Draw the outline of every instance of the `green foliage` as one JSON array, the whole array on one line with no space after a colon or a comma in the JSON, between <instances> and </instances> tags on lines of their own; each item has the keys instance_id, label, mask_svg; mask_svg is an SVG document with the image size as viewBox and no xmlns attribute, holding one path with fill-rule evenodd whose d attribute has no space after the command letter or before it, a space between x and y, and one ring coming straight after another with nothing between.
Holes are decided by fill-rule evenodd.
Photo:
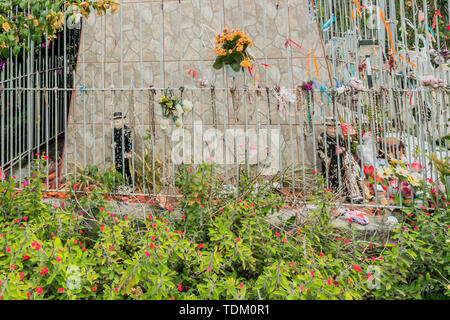
<instances>
[{"instance_id":1,"label":"green foliage","mask_svg":"<svg viewBox=\"0 0 450 320\"><path fill-rule=\"evenodd\" d=\"M43 204L38 161L31 177L23 191L11 198L16 183L11 178L2 183L0 197L2 213L0 217L0 296L4 299L266 299L298 299L439 298L448 293L448 247L447 236L448 224L447 211L438 208L432 215L426 215L423 210L412 207L405 212L420 230L398 229L393 237L397 245L363 241L353 228L336 228L330 226L330 207L331 193L320 188L312 201L316 208L303 220L291 219L277 223L267 217L284 206L279 191L274 191L270 183L260 183L256 189L254 180L242 171L234 189L226 188L217 168L212 164L203 164L197 169L186 167L181 170L177 180L177 187L184 192L178 211L168 207L164 210L151 209L144 218L119 217L108 211L100 189L94 189L91 195L57 205ZM374 265L381 268L381 288L369 289L374 275L368 274ZM98 175L96 168L88 168L88 175Z\"/></svg>"},{"instance_id":2,"label":"green foliage","mask_svg":"<svg viewBox=\"0 0 450 320\"><path fill-rule=\"evenodd\" d=\"M39 46L47 34L48 43L56 38L56 33L64 28L66 16L70 23L74 23L82 16L88 18L92 10L96 10L97 15L101 15L109 10L113 13L118 10L120 4L113 0L92 1L90 0L74 0L70 1L58 0L9 0L0 2L0 28L2 32L0 35L0 53L6 60L10 55L10 48L16 57L24 46L28 50L29 39ZM66 2L66 8L63 6Z\"/></svg>"}]
</instances>

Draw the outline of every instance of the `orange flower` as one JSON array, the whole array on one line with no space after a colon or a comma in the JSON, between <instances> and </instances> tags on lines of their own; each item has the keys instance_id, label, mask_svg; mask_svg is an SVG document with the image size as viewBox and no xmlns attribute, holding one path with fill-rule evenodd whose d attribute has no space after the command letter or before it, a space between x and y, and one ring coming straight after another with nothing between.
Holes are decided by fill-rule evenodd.
<instances>
[{"instance_id":1,"label":"orange flower","mask_svg":"<svg viewBox=\"0 0 450 320\"><path fill-rule=\"evenodd\" d=\"M8 23L8 22L5 21L2 25L3 28L5 32L7 32L11 29Z\"/></svg>"}]
</instances>

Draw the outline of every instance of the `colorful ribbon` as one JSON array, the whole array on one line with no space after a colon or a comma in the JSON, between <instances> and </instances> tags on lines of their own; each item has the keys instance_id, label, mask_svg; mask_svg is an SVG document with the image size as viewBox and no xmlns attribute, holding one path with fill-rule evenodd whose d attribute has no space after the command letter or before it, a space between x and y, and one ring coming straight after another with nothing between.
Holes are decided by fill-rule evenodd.
<instances>
[{"instance_id":1,"label":"colorful ribbon","mask_svg":"<svg viewBox=\"0 0 450 320\"><path fill-rule=\"evenodd\" d=\"M436 22L437 18L441 18L441 19L443 18L439 10L435 10L434 17L433 15L433 20L432 29L434 29L436 25Z\"/></svg>"},{"instance_id":2,"label":"colorful ribbon","mask_svg":"<svg viewBox=\"0 0 450 320\"><path fill-rule=\"evenodd\" d=\"M354 1L353 0L352 5L357 4L357 7L352 10L352 12L350 20L352 21L354 18L354 13L357 11L361 18L362 16L361 8L364 8L364 6L361 6L359 2L360 1Z\"/></svg>"},{"instance_id":3,"label":"colorful ribbon","mask_svg":"<svg viewBox=\"0 0 450 320\"><path fill-rule=\"evenodd\" d=\"M286 49L288 45L291 47L292 47L291 43L292 43L298 47L298 48L302 50L302 47L292 40L291 39L287 39L284 45Z\"/></svg>"},{"instance_id":4,"label":"colorful ribbon","mask_svg":"<svg viewBox=\"0 0 450 320\"><path fill-rule=\"evenodd\" d=\"M195 70L191 69L189 69L188 75L191 75L192 73L192 78L195 78L197 74L197 72Z\"/></svg>"},{"instance_id":5,"label":"colorful ribbon","mask_svg":"<svg viewBox=\"0 0 450 320\"><path fill-rule=\"evenodd\" d=\"M327 31L330 27L333 22L335 22L336 19L334 14L332 14L331 18L325 22L323 26L322 27L323 31Z\"/></svg>"},{"instance_id":6,"label":"colorful ribbon","mask_svg":"<svg viewBox=\"0 0 450 320\"><path fill-rule=\"evenodd\" d=\"M412 61L407 61L403 56L398 53L395 49L392 37L392 34L390 29L390 25L387 24L386 21L384 14L381 9L379 9L379 13L383 23L388 33L389 41L389 43L391 51L397 55L403 60L414 67L417 68L417 65L411 62Z\"/></svg>"},{"instance_id":7,"label":"colorful ribbon","mask_svg":"<svg viewBox=\"0 0 450 320\"><path fill-rule=\"evenodd\" d=\"M308 78L310 78L309 67L309 57L311 54L314 62L314 63L317 75L319 78L319 70L317 65L317 61L313 50L311 50L307 55L306 60L307 58L307 63L306 67L307 73Z\"/></svg>"}]
</instances>

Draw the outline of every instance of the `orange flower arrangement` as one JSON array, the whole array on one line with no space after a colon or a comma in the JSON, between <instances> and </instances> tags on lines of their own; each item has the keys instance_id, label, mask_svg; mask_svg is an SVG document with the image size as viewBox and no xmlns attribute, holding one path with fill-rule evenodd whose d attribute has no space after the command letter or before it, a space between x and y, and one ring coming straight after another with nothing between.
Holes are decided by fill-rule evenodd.
<instances>
[{"instance_id":1,"label":"orange flower arrangement","mask_svg":"<svg viewBox=\"0 0 450 320\"><path fill-rule=\"evenodd\" d=\"M216 45L214 51L218 56L213 66L216 69L221 69L225 65L230 65L233 70L237 73L242 67L247 67L251 68L251 60L255 59L247 52L247 48L254 45L253 43L244 32L239 29L231 30L224 28L222 32L216 36Z\"/></svg>"}]
</instances>

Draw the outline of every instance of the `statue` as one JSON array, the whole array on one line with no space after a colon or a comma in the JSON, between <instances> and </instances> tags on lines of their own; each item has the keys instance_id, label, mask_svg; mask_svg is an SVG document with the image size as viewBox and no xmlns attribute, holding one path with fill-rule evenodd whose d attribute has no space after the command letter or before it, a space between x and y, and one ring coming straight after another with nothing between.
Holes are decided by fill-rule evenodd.
<instances>
[{"instance_id":1,"label":"statue","mask_svg":"<svg viewBox=\"0 0 450 320\"><path fill-rule=\"evenodd\" d=\"M113 116L114 128L113 140L114 142L114 151L115 167L117 172L121 173L125 180L128 185L132 185L133 181L130 168L131 166L131 158L132 144L131 131L129 127L124 124L124 118L127 118L120 112L115 112Z\"/></svg>"}]
</instances>

